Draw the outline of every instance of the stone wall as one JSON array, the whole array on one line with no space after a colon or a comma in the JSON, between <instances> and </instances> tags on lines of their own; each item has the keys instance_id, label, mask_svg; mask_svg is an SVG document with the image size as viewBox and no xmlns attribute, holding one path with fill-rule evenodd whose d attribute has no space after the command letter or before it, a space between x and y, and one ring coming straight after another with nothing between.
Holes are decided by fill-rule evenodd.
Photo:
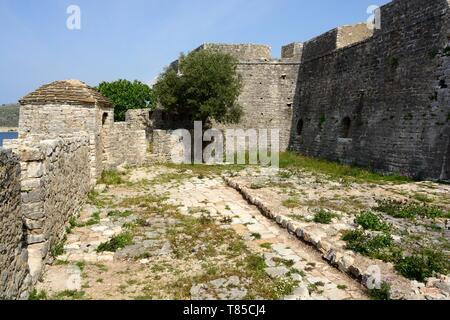
<instances>
[{"instance_id":1,"label":"stone wall","mask_svg":"<svg viewBox=\"0 0 450 320\"><path fill-rule=\"evenodd\" d=\"M263 61L268 61L272 60L272 54L270 46L265 45L247 44L239 44L235 45L225 44L219 44L207 43L209 44L204 44L195 50L217 50L231 55L240 61L256 61L254 60Z\"/></svg>"},{"instance_id":2,"label":"stone wall","mask_svg":"<svg viewBox=\"0 0 450 320\"><path fill-rule=\"evenodd\" d=\"M203 50L208 49L217 50L232 55L238 60L237 71L243 79L243 88L238 100L243 109L243 116L238 124L234 125L213 123L213 127L220 130L233 129L241 129L245 130L254 129L280 129L280 146L282 151L287 151L291 134L290 128L292 121L293 111L296 105L296 89L300 60L302 55L303 45L299 43L293 43L282 48L282 60L273 60L270 46L260 45L204 44L195 50ZM152 124L155 129L172 130L183 128L192 129L193 124L185 124L180 121L176 122L171 119L161 120L160 113L154 114ZM172 65L176 67L176 62Z\"/></svg>"},{"instance_id":3,"label":"stone wall","mask_svg":"<svg viewBox=\"0 0 450 320\"><path fill-rule=\"evenodd\" d=\"M291 60L295 62L300 62L303 52L303 43L292 43L282 47L282 51L281 56L282 60Z\"/></svg>"},{"instance_id":4,"label":"stone wall","mask_svg":"<svg viewBox=\"0 0 450 320\"><path fill-rule=\"evenodd\" d=\"M31 135L41 135L45 139L57 138L62 135L70 135L78 133L89 135L90 143L91 177L92 175L91 183L95 185L95 180L100 177L102 171L104 159L102 158L103 150L102 151L104 127L111 127L114 120L114 112L112 108L104 108L89 104L81 104L77 105L69 104L48 104L44 105L22 105L20 109L19 132L19 138L26 138Z\"/></svg>"},{"instance_id":5,"label":"stone wall","mask_svg":"<svg viewBox=\"0 0 450 320\"><path fill-rule=\"evenodd\" d=\"M123 164L134 165L141 165L146 163L148 144L146 130L140 130L134 126L135 124L124 122L117 122L108 130L108 134L104 135L104 157L105 161L104 166L107 169L114 169Z\"/></svg>"},{"instance_id":6,"label":"stone wall","mask_svg":"<svg viewBox=\"0 0 450 320\"><path fill-rule=\"evenodd\" d=\"M173 134L173 131L161 130L153 130L151 141L149 147L149 154L148 159L150 163L173 163L172 154L182 159L184 156L184 149L182 144L180 143L181 139Z\"/></svg>"},{"instance_id":7,"label":"stone wall","mask_svg":"<svg viewBox=\"0 0 450 320\"><path fill-rule=\"evenodd\" d=\"M21 206L20 176L21 172L19 159L11 151L0 148L0 299L25 298L29 287L31 283L29 274L28 263L28 256L23 237L23 228Z\"/></svg>"},{"instance_id":8,"label":"stone wall","mask_svg":"<svg viewBox=\"0 0 450 320\"><path fill-rule=\"evenodd\" d=\"M291 143L292 149L307 155L369 167L384 172L396 172L420 179L450 179L450 126L450 92L448 88L450 72L450 58L447 53L449 30L448 2L444 0L397 0L381 8L382 28L376 31L372 37L339 49L338 31L334 30L318 38L314 45L305 44L298 79L298 105L295 110Z\"/></svg>"},{"instance_id":9,"label":"stone wall","mask_svg":"<svg viewBox=\"0 0 450 320\"><path fill-rule=\"evenodd\" d=\"M146 131L146 136L149 141L151 138L151 133L153 126L153 111L150 109L131 109L126 112L126 117L125 122L129 123L135 130L142 130Z\"/></svg>"},{"instance_id":10,"label":"stone wall","mask_svg":"<svg viewBox=\"0 0 450 320\"><path fill-rule=\"evenodd\" d=\"M292 115L296 104L296 99L295 90L297 82L299 63L279 62L274 61L265 63L239 63L238 68L238 72L242 76L243 84L243 89L238 101L243 108L244 113L239 124L223 126L215 123L214 127L220 129L280 129L280 144L281 150L287 150L289 143L291 132Z\"/></svg>"},{"instance_id":11,"label":"stone wall","mask_svg":"<svg viewBox=\"0 0 450 320\"><path fill-rule=\"evenodd\" d=\"M19 130L19 137L23 138L30 134L46 134L56 136L60 134L71 134L75 132L85 131L86 132L96 132L96 110L94 106L82 105L77 106L71 105L50 105L23 105L20 107Z\"/></svg>"},{"instance_id":12,"label":"stone wall","mask_svg":"<svg viewBox=\"0 0 450 320\"><path fill-rule=\"evenodd\" d=\"M42 273L44 264L50 255L51 249L63 239L65 228L70 218L78 213L84 203L91 186L90 171L90 153L89 140L88 136L69 137L54 139L46 139L38 134L27 138L7 142L9 146L20 157L21 165L21 197L22 201L21 212L24 224L24 238L28 251L28 262L33 282L37 281Z\"/></svg>"},{"instance_id":13,"label":"stone wall","mask_svg":"<svg viewBox=\"0 0 450 320\"><path fill-rule=\"evenodd\" d=\"M304 62L330 53L340 48L343 48L370 38L373 34L373 31L367 27L367 24L359 24L355 25L348 25L333 29L323 34L304 43L301 57Z\"/></svg>"}]
</instances>

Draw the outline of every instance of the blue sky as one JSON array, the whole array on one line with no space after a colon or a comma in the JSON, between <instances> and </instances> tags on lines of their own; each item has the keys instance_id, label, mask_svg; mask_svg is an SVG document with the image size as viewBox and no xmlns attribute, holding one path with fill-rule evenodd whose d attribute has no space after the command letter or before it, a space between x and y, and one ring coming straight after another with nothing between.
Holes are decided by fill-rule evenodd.
<instances>
[{"instance_id":1,"label":"blue sky","mask_svg":"<svg viewBox=\"0 0 450 320\"><path fill-rule=\"evenodd\" d=\"M67 79L78 79L92 85L121 78L132 80L136 79L151 83L167 64L176 59L180 52L186 52L206 42L271 44L274 57L279 57L281 46L290 42L307 40L339 25L365 21L368 17L366 10L369 5L380 5L390 2L387 0L217 0L0 0L0 103L16 102L19 98L43 84L56 80ZM81 30L67 30L66 21L69 16L66 12L67 7L73 4L81 8Z\"/></svg>"}]
</instances>

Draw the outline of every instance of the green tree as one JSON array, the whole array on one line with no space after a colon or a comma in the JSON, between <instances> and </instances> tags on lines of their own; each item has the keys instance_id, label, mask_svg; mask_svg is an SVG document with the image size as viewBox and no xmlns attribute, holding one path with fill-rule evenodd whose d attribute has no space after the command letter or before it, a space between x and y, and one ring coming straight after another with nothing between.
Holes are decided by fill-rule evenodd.
<instances>
[{"instance_id":1,"label":"green tree","mask_svg":"<svg viewBox=\"0 0 450 320\"><path fill-rule=\"evenodd\" d=\"M133 82L121 79L113 82L102 82L97 88L99 92L112 101L115 105L115 121L124 121L126 111L130 109L135 109L150 108L155 100L152 89L148 85L136 80Z\"/></svg>"},{"instance_id":2,"label":"green tree","mask_svg":"<svg viewBox=\"0 0 450 320\"><path fill-rule=\"evenodd\" d=\"M154 87L155 96L166 111L187 121L201 121L205 123L209 120L214 120L221 123L238 123L242 115L242 108L237 102L242 86L241 78L237 72L237 60L230 55L212 50L201 50L192 52L186 56L182 54L178 62L177 69L173 67L167 68L159 77Z\"/></svg>"}]
</instances>

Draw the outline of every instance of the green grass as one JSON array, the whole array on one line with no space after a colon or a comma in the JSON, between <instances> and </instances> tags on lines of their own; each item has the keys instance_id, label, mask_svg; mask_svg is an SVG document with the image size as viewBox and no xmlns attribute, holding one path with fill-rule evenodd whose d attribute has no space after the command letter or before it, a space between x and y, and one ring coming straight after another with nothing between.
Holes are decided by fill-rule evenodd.
<instances>
[{"instance_id":1,"label":"green grass","mask_svg":"<svg viewBox=\"0 0 450 320\"><path fill-rule=\"evenodd\" d=\"M179 165L175 164L165 164L166 167L173 169L179 170L182 172L191 171L192 176L203 177L208 177L217 175L221 175L225 173L229 173L238 172L243 170L248 166L244 165L215 165L197 164L199 165L193 164L183 164Z\"/></svg>"},{"instance_id":2,"label":"green grass","mask_svg":"<svg viewBox=\"0 0 450 320\"><path fill-rule=\"evenodd\" d=\"M395 265L396 271L409 279L416 280L422 282L431 277L436 273L438 274L447 275L450 271L450 266L449 257L442 252L435 250L426 248L413 255L400 259Z\"/></svg>"},{"instance_id":3,"label":"green grass","mask_svg":"<svg viewBox=\"0 0 450 320\"><path fill-rule=\"evenodd\" d=\"M396 218L413 219L418 217L435 218L450 218L450 212L446 211L434 206L407 201L387 200L379 200L376 209L377 211L385 213L391 216Z\"/></svg>"},{"instance_id":4,"label":"green grass","mask_svg":"<svg viewBox=\"0 0 450 320\"><path fill-rule=\"evenodd\" d=\"M77 223L76 226L79 227L87 227L95 225L100 223L101 218L100 217L100 212L94 212L91 217L87 222L83 223Z\"/></svg>"},{"instance_id":5,"label":"green grass","mask_svg":"<svg viewBox=\"0 0 450 320\"><path fill-rule=\"evenodd\" d=\"M265 270L267 267L267 265L264 258L262 256L254 254L251 254L246 257L246 266L248 270L259 272L265 272Z\"/></svg>"},{"instance_id":6,"label":"green grass","mask_svg":"<svg viewBox=\"0 0 450 320\"><path fill-rule=\"evenodd\" d=\"M33 289L33 290L29 295L28 300L36 301L37 300L47 300L48 298L48 296L46 292L44 291L38 291L37 289Z\"/></svg>"},{"instance_id":7,"label":"green grass","mask_svg":"<svg viewBox=\"0 0 450 320\"><path fill-rule=\"evenodd\" d=\"M289 260L281 258L276 257L272 259L275 263L284 265L285 266L289 268L291 268L295 265L295 261L291 260Z\"/></svg>"},{"instance_id":8,"label":"green grass","mask_svg":"<svg viewBox=\"0 0 450 320\"><path fill-rule=\"evenodd\" d=\"M98 182L98 184L104 184L109 186L112 185L119 185L124 183L123 176L122 174L116 171L103 171L100 179Z\"/></svg>"},{"instance_id":9,"label":"green grass","mask_svg":"<svg viewBox=\"0 0 450 320\"><path fill-rule=\"evenodd\" d=\"M86 292L82 291L67 290L59 293L57 293L53 298L52 296L52 300L81 300L85 297L85 293Z\"/></svg>"},{"instance_id":10,"label":"green grass","mask_svg":"<svg viewBox=\"0 0 450 320\"><path fill-rule=\"evenodd\" d=\"M262 189L265 188L265 185L261 183L252 183L250 186L251 189L256 190Z\"/></svg>"},{"instance_id":11,"label":"green grass","mask_svg":"<svg viewBox=\"0 0 450 320\"><path fill-rule=\"evenodd\" d=\"M251 233L251 236L256 240L260 240L262 238L261 234L257 233Z\"/></svg>"},{"instance_id":12,"label":"green grass","mask_svg":"<svg viewBox=\"0 0 450 320\"><path fill-rule=\"evenodd\" d=\"M314 217L314 222L322 224L329 224L333 221L331 220L337 216L329 211L321 210L317 212Z\"/></svg>"},{"instance_id":13,"label":"green grass","mask_svg":"<svg viewBox=\"0 0 450 320\"><path fill-rule=\"evenodd\" d=\"M412 198L417 201L424 203L431 203L434 201L431 198L426 195L417 193L418 194L413 195Z\"/></svg>"},{"instance_id":14,"label":"green grass","mask_svg":"<svg viewBox=\"0 0 450 320\"><path fill-rule=\"evenodd\" d=\"M356 216L355 222L359 225L364 229L366 230L377 231L389 231L392 227L388 224L383 222L378 215L377 215L372 212L363 212Z\"/></svg>"},{"instance_id":15,"label":"green grass","mask_svg":"<svg viewBox=\"0 0 450 320\"><path fill-rule=\"evenodd\" d=\"M126 247L127 246L132 244L133 242L133 236L132 234L128 232L124 232L114 237L109 241L105 243L100 244L97 250L98 253L103 252L115 252Z\"/></svg>"},{"instance_id":16,"label":"green grass","mask_svg":"<svg viewBox=\"0 0 450 320\"><path fill-rule=\"evenodd\" d=\"M127 210L128 211L123 211L115 210L108 213L108 217L117 218L126 218L132 215L133 213L134 212Z\"/></svg>"},{"instance_id":17,"label":"green grass","mask_svg":"<svg viewBox=\"0 0 450 320\"><path fill-rule=\"evenodd\" d=\"M106 206L106 202L105 201L101 199L100 194L96 191L95 190L91 190L88 195L88 204L90 204L95 206L98 208L103 208Z\"/></svg>"},{"instance_id":18,"label":"green grass","mask_svg":"<svg viewBox=\"0 0 450 320\"><path fill-rule=\"evenodd\" d=\"M285 200L282 203L283 206L290 209L298 208L300 205L300 201L296 199L292 198Z\"/></svg>"},{"instance_id":19,"label":"green grass","mask_svg":"<svg viewBox=\"0 0 450 320\"><path fill-rule=\"evenodd\" d=\"M264 243L260 245L260 247L268 250L272 249L272 244L270 243Z\"/></svg>"},{"instance_id":20,"label":"green grass","mask_svg":"<svg viewBox=\"0 0 450 320\"><path fill-rule=\"evenodd\" d=\"M55 258L64 254L64 248L66 240L65 236L64 239L59 242L53 244L50 249L50 253L53 258Z\"/></svg>"},{"instance_id":21,"label":"green grass","mask_svg":"<svg viewBox=\"0 0 450 320\"><path fill-rule=\"evenodd\" d=\"M341 180L348 182L371 183L394 183L399 184L411 182L410 178L398 175L385 175L361 168L337 163L324 160L320 160L307 157L291 152L285 152L280 154L280 167L283 169L301 169L317 173L325 174L332 179Z\"/></svg>"}]
</instances>

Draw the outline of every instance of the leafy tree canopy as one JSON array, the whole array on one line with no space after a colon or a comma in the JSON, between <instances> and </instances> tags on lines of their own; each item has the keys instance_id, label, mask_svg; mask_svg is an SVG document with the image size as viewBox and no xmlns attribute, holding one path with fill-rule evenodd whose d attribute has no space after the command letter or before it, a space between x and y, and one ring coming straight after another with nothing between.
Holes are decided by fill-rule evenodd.
<instances>
[{"instance_id":1,"label":"leafy tree canopy","mask_svg":"<svg viewBox=\"0 0 450 320\"><path fill-rule=\"evenodd\" d=\"M148 85L136 80L133 82L121 79L113 82L102 82L97 88L99 92L112 101L115 105L115 121L124 121L126 111L130 109L136 109L149 108L154 105L153 102L155 101L152 89Z\"/></svg>"},{"instance_id":2,"label":"leafy tree canopy","mask_svg":"<svg viewBox=\"0 0 450 320\"><path fill-rule=\"evenodd\" d=\"M207 120L214 120L221 123L238 123L242 114L242 108L237 102L242 86L242 81L236 70L237 60L230 55L212 50L200 50L192 52L186 56L182 54L178 62L178 69L171 67L167 68L159 77L154 87L155 95L162 106L168 112L185 120L207 122Z\"/></svg>"}]
</instances>

